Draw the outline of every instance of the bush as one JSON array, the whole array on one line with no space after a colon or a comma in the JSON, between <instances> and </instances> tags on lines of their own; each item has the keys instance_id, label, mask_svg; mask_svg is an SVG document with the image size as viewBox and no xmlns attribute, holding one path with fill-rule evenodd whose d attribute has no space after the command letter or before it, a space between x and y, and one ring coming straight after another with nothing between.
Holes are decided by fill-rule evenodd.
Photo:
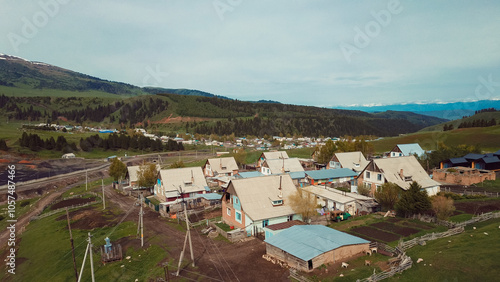
<instances>
[{"instance_id":1,"label":"bush","mask_svg":"<svg viewBox=\"0 0 500 282\"><path fill-rule=\"evenodd\" d=\"M22 207L26 206L30 204L30 200L25 200L20 203L20 207Z\"/></svg>"}]
</instances>

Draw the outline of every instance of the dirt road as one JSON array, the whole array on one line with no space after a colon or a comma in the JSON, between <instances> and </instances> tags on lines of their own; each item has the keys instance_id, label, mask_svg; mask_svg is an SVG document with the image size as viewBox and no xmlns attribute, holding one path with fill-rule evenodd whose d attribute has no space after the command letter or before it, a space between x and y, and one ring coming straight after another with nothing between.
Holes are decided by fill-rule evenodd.
<instances>
[{"instance_id":1,"label":"dirt road","mask_svg":"<svg viewBox=\"0 0 500 282\"><path fill-rule=\"evenodd\" d=\"M192 268L190 264L181 271L181 275L194 279L228 281L288 281L288 271L263 259L262 256L265 252L265 243L258 239L251 239L245 242L233 243L211 239L201 233L198 228L191 232L196 268ZM145 245L162 243L161 247L167 251L170 257L177 261L182 250L185 237L185 233L178 230L173 223L169 223L157 213L146 207L144 217ZM125 214L131 210L127 220L137 221L139 208L134 205L136 199L122 195L108 186L106 190L106 201L111 202L119 206ZM190 255L188 250L185 254L185 259L190 260ZM172 273L176 270L177 265L169 267Z\"/></svg>"}]
</instances>

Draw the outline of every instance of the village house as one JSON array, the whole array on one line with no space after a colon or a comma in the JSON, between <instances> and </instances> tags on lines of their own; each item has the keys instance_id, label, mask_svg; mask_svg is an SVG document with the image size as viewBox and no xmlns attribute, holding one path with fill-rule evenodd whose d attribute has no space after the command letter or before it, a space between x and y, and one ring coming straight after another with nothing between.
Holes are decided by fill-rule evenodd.
<instances>
[{"instance_id":1,"label":"village house","mask_svg":"<svg viewBox=\"0 0 500 282\"><path fill-rule=\"evenodd\" d=\"M334 188L327 188L323 186L308 186L301 189L304 191L310 193L316 196L317 200L317 203L328 210L340 210L348 213L352 215L356 214L356 200L357 199L333 192Z\"/></svg>"},{"instance_id":2,"label":"village house","mask_svg":"<svg viewBox=\"0 0 500 282\"><path fill-rule=\"evenodd\" d=\"M301 164L298 158L287 158L285 159L268 159L264 161L261 165L260 172L265 175L285 173L304 171L304 169Z\"/></svg>"},{"instance_id":3,"label":"village house","mask_svg":"<svg viewBox=\"0 0 500 282\"><path fill-rule=\"evenodd\" d=\"M157 183L154 188L154 195L160 202L169 204L175 202L179 199L185 198L196 197L197 194L203 194L210 191L202 171L201 167L186 167L188 168L165 169L159 171Z\"/></svg>"},{"instance_id":4,"label":"village house","mask_svg":"<svg viewBox=\"0 0 500 282\"><path fill-rule=\"evenodd\" d=\"M128 165L127 170L125 177L125 181L128 186L134 188L138 188L138 184L137 186L138 180L138 173L140 169L141 166L129 166ZM156 170L158 171L160 170L160 166L158 165L156 165Z\"/></svg>"},{"instance_id":5,"label":"village house","mask_svg":"<svg viewBox=\"0 0 500 282\"><path fill-rule=\"evenodd\" d=\"M417 182L427 193L430 196L436 195L440 190L440 184L430 178L418 161L413 155L400 157L376 159L372 160L358 177L358 184L370 188L372 195L381 186L386 182L395 183L404 190L408 190L413 181Z\"/></svg>"},{"instance_id":6,"label":"village house","mask_svg":"<svg viewBox=\"0 0 500 282\"><path fill-rule=\"evenodd\" d=\"M425 152L420 146L418 143L412 143L410 144L397 144L389 153L389 157L399 157L404 156L417 155L418 157L422 157L425 153Z\"/></svg>"},{"instance_id":7,"label":"village house","mask_svg":"<svg viewBox=\"0 0 500 282\"><path fill-rule=\"evenodd\" d=\"M353 170L359 175L364 168L368 165L369 161L367 161L364 155L359 151L354 152L349 152L335 153L332 157L326 168L329 169L347 168Z\"/></svg>"},{"instance_id":8,"label":"village house","mask_svg":"<svg viewBox=\"0 0 500 282\"><path fill-rule=\"evenodd\" d=\"M301 221L301 216L295 213L290 204L288 198L297 191L289 175L271 175L273 176L256 177L231 180L226 191L222 197L222 220L229 225L238 228L246 230L248 236L260 234L264 232L263 228L269 225L285 222L297 219Z\"/></svg>"},{"instance_id":9,"label":"village house","mask_svg":"<svg viewBox=\"0 0 500 282\"><path fill-rule=\"evenodd\" d=\"M259 168L260 168L263 163L267 160L272 159L287 159L289 158L287 152L285 151L271 151L269 152L264 152L262 153L257 161L257 163L256 167Z\"/></svg>"},{"instance_id":10,"label":"village house","mask_svg":"<svg viewBox=\"0 0 500 282\"><path fill-rule=\"evenodd\" d=\"M500 172L500 150L494 153L488 153L484 154L470 153L462 157L452 158L445 160L440 162L440 169L443 169L455 167L465 167L478 169L483 170L488 170L498 172Z\"/></svg>"},{"instance_id":11,"label":"village house","mask_svg":"<svg viewBox=\"0 0 500 282\"><path fill-rule=\"evenodd\" d=\"M320 266L332 263L338 263L347 261L360 254L365 254L369 249L369 241L322 225L296 225L282 231L275 235L265 240L266 246L266 255L276 258L301 271L309 272Z\"/></svg>"},{"instance_id":12,"label":"village house","mask_svg":"<svg viewBox=\"0 0 500 282\"><path fill-rule=\"evenodd\" d=\"M443 184L468 185L482 182L486 180L495 180L496 176L495 172L487 170L483 170L474 168L462 167L449 167L451 168L435 169L432 171L433 179Z\"/></svg>"},{"instance_id":13,"label":"village house","mask_svg":"<svg viewBox=\"0 0 500 282\"><path fill-rule=\"evenodd\" d=\"M213 158L207 160L203 167L203 172L205 177L226 176L232 176L238 173L239 169L235 160L234 157L226 157L222 158Z\"/></svg>"}]
</instances>

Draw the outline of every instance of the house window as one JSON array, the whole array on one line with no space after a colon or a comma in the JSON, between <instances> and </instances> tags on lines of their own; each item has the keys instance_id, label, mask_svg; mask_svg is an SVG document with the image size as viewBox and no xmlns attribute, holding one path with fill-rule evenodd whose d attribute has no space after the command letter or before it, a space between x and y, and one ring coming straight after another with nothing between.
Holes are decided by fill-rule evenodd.
<instances>
[{"instance_id":1,"label":"house window","mask_svg":"<svg viewBox=\"0 0 500 282\"><path fill-rule=\"evenodd\" d=\"M410 182L408 181L412 181L412 176L405 176L404 179L405 177L405 181Z\"/></svg>"},{"instance_id":2,"label":"house window","mask_svg":"<svg viewBox=\"0 0 500 282\"><path fill-rule=\"evenodd\" d=\"M269 225L269 220L267 219L265 220L263 220L262 223L262 227L265 227Z\"/></svg>"},{"instance_id":3,"label":"house window","mask_svg":"<svg viewBox=\"0 0 500 282\"><path fill-rule=\"evenodd\" d=\"M292 221L293 219L293 215L288 215L287 217L287 221Z\"/></svg>"},{"instance_id":4,"label":"house window","mask_svg":"<svg viewBox=\"0 0 500 282\"><path fill-rule=\"evenodd\" d=\"M235 218L237 222L241 223L242 221L242 214L240 212L236 211L235 212Z\"/></svg>"},{"instance_id":5,"label":"house window","mask_svg":"<svg viewBox=\"0 0 500 282\"><path fill-rule=\"evenodd\" d=\"M227 208L227 215L230 216L231 216L231 209L229 208Z\"/></svg>"},{"instance_id":6,"label":"house window","mask_svg":"<svg viewBox=\"0 0 500 282\"><path fill-rule=\"evenodd\" d=\"M239 203L239 201L237 197L234 197L234 203L237 204Z\"/></svg>"},{"instance_id":7,"label":"house window","mask_svg":"<svg viewBox=\"0 0 500 282\"><path fill-rule=\"evenodd\" d=\"M281 204L283 204L283 200L275 200L273 201L272 202L273 206L283 205Z\"/></svg>"},{"instance_id":8,"label":"house window","mask_svg":"<svg viewBox=\"0 0 500 282\"><path fill-rule=\"evenodd\" d=\"M369 179L370 177L370 173L368 170L366 173L366 178Z\"/></svg>"},{"instance_id":9,"label":"house window","mask_svg":"<svg viewBox=\"0 0 500 282\"><path fill-rule=\"evenodd\" d=\"M377 176L377 180L380 181L382 180L382 174L378 174Z\"/></svg>"}]
</instances>

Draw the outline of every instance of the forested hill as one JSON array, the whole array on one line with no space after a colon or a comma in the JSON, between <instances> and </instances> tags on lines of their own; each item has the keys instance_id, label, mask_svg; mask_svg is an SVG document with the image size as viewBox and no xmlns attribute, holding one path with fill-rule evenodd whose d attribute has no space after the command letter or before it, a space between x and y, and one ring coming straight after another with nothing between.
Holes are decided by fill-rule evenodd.
<instances>
[{"instance_id":1,"label":"forested hill","mask_svg":"<svg viewBox=\"0 0 500 282\"><path fill-rule=\"evenodd\" d=\"M159 94L157 95L144 95L122 99L75 97L12 97L0 95L0 103L5 106L0 110L0 114L5 115L10 119L21 120L29 120L33 122L52 123L63 120L71 124L98 124L120 128L149 125L156 128L169 125L183 123L179 128L190 133L228 135L233 133L238 136L254 135L256 136L273 135L334 136L353 135L362 135L391 136L418 131L423 125L405 119L404 115L397 118L387 118L359 111L329 109L309 106L301 106L276 103L257 103L200 96L189 96L174 94Z\"/></svg>"}]
</instances>

